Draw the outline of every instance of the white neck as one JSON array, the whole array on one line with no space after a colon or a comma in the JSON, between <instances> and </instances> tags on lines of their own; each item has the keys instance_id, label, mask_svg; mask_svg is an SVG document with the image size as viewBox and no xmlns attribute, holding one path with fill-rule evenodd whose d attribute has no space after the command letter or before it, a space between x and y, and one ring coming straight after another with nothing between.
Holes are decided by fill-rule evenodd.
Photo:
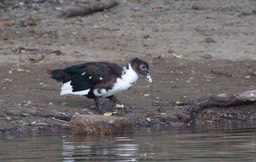
<instances>
[{"instance_id":1,"label":"white neck","mask_svg":"<svg viewBox=\"0 0 256 162\"><path fill-rule=\"evenodd\" d=\"M134 84L137 80L138 79L138 75L133 69L130 63L128 65L128 69L127 66L123 67L123 72L121 76L121 79L125 82Z\"/></svg>"},{"instance_id":2,"label":"white neck","mask_svg":"<svg viewBox=\"0 0 256 162\"><path fill-rule=\"evenodd\" d=\"M129 62L128 67L123 67L123 69L121 77L116 79L116 81L113 86L112 89L106 90L107 89L102 89L100 94L96 88L93 93L97 96L100 96L107 97L122 91L126 90L135 84L138 78L138 74L133 70L131 65Z\"/></svg>"}]
</instances>

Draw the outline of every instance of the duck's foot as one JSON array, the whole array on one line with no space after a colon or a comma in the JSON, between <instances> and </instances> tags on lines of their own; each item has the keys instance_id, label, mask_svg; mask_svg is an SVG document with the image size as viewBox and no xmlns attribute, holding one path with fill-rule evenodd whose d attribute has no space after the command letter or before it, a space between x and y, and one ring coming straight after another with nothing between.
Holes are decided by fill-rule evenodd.
<instances>
[{"instance_id":1,"label":"duck's foot","mask_svg":"<svg viewBox=\"0 0 256 162\"><path fill-rule=\"evenodd\" d=\"M115 105L115 108L122 108L122 109L126 107L113 95L108 97L111 102Z\"/></svg>"},{"instance_id":2,"label":"duck's foot","mask_svg":"<svg viewBox=\"0 0 256 162\"><path fill-rule=\"evenodd\" d=\"M108 97L113 104L115 105L115 109L112 114L112 115L123 116L127 114L128 112L128 111L127 107L123 104L113 95Z\"/></svg>"}]
</instances>

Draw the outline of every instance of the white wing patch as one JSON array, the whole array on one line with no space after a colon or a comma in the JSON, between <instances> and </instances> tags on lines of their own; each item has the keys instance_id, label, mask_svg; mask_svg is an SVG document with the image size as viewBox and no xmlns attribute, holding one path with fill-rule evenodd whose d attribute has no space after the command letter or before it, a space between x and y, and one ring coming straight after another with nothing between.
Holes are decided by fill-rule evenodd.
<instances>
[{"instance_id":1,"label":"white wing patch","mask_svg":"<svg viewBox=\"0 0 256 162\"><path fill-rule=\"evenodd\" d=\"M87 95L90 90L91 89L88 89L80 91L73 92L73 87L71 85L71 81L64 83L62 87L61 86L61 90L60 95L62 95L60 96L69 94L78 95Z\"/></svg>"}]
</instances>

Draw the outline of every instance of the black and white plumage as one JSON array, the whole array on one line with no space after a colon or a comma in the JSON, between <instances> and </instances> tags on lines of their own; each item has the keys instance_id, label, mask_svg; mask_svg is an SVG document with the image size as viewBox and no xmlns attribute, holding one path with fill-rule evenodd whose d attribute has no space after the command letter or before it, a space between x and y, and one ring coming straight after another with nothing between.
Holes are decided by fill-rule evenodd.
<instances>
[{"instance_id":1,"label":"black and white plumage","mask_svg":"<svg viewBox=\"0 0 256 162\"><path fill-rule=\"evenodd\" d=\"M51 77L56 80L62 82L63 84L61 88L61 95L67 95L67 94L87 96L89 98L93 98L95 102L97 110L102 113L102 110L99 101L99 97L106 97L110 99L118 108L123 106L121 102L113 95L119 92L126 90L135 84L138 78L138 74L144 75L148 81L152 83L152 79L149 73L149 65L144 61L138 58L134 58L125 66L123 68L118 65L114 63L104 62L89 62L82 64L71 66L64 69L57 69L50 71Z\"/></svg>"}]
</instances>

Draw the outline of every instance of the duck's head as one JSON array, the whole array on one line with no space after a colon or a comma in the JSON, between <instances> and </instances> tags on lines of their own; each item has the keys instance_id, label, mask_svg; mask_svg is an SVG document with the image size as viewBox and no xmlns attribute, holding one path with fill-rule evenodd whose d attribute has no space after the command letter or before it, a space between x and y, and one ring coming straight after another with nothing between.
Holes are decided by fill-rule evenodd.
<instances>
[{"instance_id":1,"label":"duck's head","mask_svg":"<svg viewBox=\"0 0 256 162\"><path fill-rule=\"evenodd\" d=\"M141 75L145 76L146 80L150 82L151 83L153 83L153 81L149 73L149 67L148 63L136 57L137 58L133 58L130 63L131 63L131 65L134 71L135 70L138 74L143 74Z\"/></svg>"}]
</instances>

